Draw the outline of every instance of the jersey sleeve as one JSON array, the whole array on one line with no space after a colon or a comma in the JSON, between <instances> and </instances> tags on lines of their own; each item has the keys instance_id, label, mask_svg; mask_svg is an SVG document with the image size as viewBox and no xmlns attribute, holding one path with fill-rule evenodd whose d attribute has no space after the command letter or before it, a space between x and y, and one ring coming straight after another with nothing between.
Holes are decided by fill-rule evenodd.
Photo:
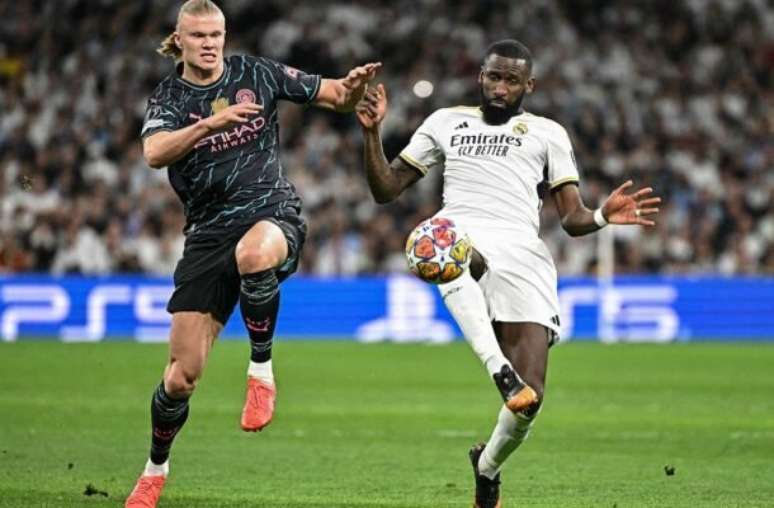
<instances>
[{"instance_id":1,"label":"jersey sleeve","mask_svg":"<svg viewBox=\"0 0 774 508\"><path fill-rule=\"evenodd\" d=\"M172 104L163 88L159 88L149 99L147 105L141 132L141 137L143 138L161 131L173 131L183 127L183 125L180 111Z\"/></svg>"},{"instance_id":2,"label":"jersey sleeve","mask_svg":"<svg viewBox=\"0 0 774 508\"><path fill-rule=\"evenodd\" d=\"M314 100L319 90L322 79L320 75L306 73L298 69L267 58L257 58L254 63L264 70L265 83L273 92L276 99L287 100L299 104L307 104Z\"/></svg>"},{"instance_id":3,"label":"jersey sleeve","mask_svg":"<svg viewBox=\"0 0 774 508\"><path fill-rule=\"evenodd\" d=\"M412 136L407 146L400 152L399 156L404 162L413 167L424 176L430 170L435 167L443 165L445 157L436 134L436 124L438 120L438 114L433 114L424 121Z\"/></svg>"},{"instance_id":4,"label":"jersey sleeve","mask_svg":"<svg viewBox=\"0 0 774 508\"><path fill-rule=\"evenodd\" d=\"M554 189L566 183L579 182L579 174L571 142L567 133L563 127L556 125L556 129L552 129L548 137L548 151L547 158L548 178L549 188Z\"/></svg>"}]
</instances>

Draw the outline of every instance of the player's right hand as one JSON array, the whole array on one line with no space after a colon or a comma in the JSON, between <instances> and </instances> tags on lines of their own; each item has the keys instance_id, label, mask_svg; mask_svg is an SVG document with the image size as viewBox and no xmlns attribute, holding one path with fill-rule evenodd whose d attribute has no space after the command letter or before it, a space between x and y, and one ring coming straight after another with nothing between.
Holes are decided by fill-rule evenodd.
<instances>
[{"instance_id":1,"label":"player's right hand","mask_svg":"<svg viewBox=\"0 0 774 508\"><path fill-rule=\"evenodd\" d=\"M380 84L375 87L368 87L363 97L357 104L355 108L356 115L359 122L364 129L370 130L378 127L385 118L388 104L386 90L383 84Z\"/></svg>"},{"instance_id":2,"label":"player's right hand","mask_svg":"<svg viewBox=\"0 0 774 508\"><path fill-rule=\"evenodd\" d=\"M257 115L262 111L263 107L259 104L248 102L233 105L226 108L204 120L207 126L210 131L215 131L249 121L251 116Z\"/></svg>"}]
</instances>

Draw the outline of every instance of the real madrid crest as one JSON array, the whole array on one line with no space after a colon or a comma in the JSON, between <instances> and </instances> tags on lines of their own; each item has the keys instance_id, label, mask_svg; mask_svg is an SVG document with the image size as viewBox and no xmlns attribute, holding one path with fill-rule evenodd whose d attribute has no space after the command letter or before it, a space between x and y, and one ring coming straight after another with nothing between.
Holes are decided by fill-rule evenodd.
<instances>
[{"instance_id":1,"label":"real madrid crest","mask_svg":"<svg viewBox=\"0 0 774 508\"><path fill-rule=\"evenodd\" d=\"M516 134L520 135L524 135L528 132L528 128L526 124L523 122L518 122L513 128L513 132Z\"/></svg>"},{"instance_id":2,"label":"real madrid crest","mask_svg":"<svg viewBox=\"0 0 774 508\"><path fill-rule=\"evenodd\" d=\"M212 115L214 115L225 109L229 106L229 99L222 97L217 99L216 99L211 102Z\"/></svg>"}]
</instances>

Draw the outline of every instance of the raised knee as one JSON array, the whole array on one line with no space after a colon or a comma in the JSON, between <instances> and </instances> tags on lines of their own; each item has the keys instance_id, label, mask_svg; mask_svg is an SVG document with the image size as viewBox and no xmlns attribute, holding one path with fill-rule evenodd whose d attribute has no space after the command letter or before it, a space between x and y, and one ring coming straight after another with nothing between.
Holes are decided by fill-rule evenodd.
<instances>
[{"instance_id":1,"label":"raised knee","mask_svg":"<svg viewBox=\"0 0 774 508\"><path fill-rule=\"evenodd\" d=\"M197 382L200 376L200 372L196 369L186 368L182 366L179 362L173 362L170 366L165 376L165 389L169 395L175 398L190 397L196 387Z\"/></svg>"},{"instance_id":2,"label":"raised knee","mask_svg":"<svg viewBox=\"0 0 774 508\"><path fill-rule=\"evenodd\" d=\"M236 261L240 274L246 274L253 273L273 268L279 261L273 253L268 252L268 250L252 246L247 246L241 242L237 245L236 252Z\"/></svg>"}]
</instances>

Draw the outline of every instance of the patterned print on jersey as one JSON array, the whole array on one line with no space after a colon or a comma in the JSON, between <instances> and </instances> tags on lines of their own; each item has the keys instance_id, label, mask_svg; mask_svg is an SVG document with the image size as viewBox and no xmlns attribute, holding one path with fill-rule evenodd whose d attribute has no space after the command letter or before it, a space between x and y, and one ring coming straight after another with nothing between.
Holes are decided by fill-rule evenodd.
<instances>
[{"instance_id":1,"label":"patterned print on jersey","mask_svg":"<svg viewBox=\"0 0 774 508\"><path fill-rule=\"evenodd\" d=\"M184 80L174 73L163 80L149 99L141 135L145 137L161 131L171 131L185 127L239 102L254 101L263 106L263 110L247 122L223 129L200 140L188 154L168 167L169 180L183 204L187 221L185 232L187 236L220 234L225 230L253 223L261 218L299 213L301 204L294 187L285 176L279 158L279 129L276 104L279 99L304 104L315 99L321 80L320 76L307 74L269 59L246 56L231 56L226 59L223 74L217 82L206 86L198 86Z\"/></svg>"}]
</instances>

